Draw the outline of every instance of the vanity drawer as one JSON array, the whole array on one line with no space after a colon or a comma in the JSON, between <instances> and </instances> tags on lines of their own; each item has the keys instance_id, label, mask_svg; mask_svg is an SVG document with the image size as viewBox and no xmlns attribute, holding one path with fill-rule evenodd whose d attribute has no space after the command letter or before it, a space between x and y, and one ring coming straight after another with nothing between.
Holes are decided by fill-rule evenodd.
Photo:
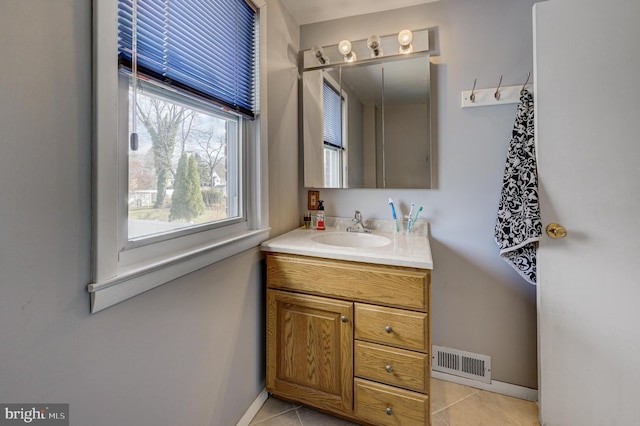
<instances>
[{"instance_id":1,"label":"vanity drawer","mask_svg":"<svg viewBox=\"0 0 640 426\"><path fill-rule=\"evenodd\" d=\"M355 307L355 338L359 339L428 353L428 317L427 313L401 310L357 303Z\"/></svg>"},{"instance_id":2,"label":"vanity drawer","mask_svg":"<svg viewBox=\"0 0 640 426\"><path fill-rule=\"evenodd\" d=\"M426 312L429 305L430 270L354 262L278 253L267 253L267 287L358 301L374 303Z\"/></svg>"},{"instance_id":3,"label":"vanity drawer","mask_svg":"<svg viewBox=\"0 0 640 426\"><path fill-rule=\"evenodd\" d=\"M430 359L427 354L390 347L371 343L355 341L355 372L356 376L423 393L428 393L428 375Z\"/></svg>"},{"instance_id":4,"label":"vanity drawer","mask_svg":"<svg viewBox=\"0 0 640 426\"><path fill-rule=\"evenodd\" d=\"M356 378L355 383L355 412L357 416L375 425L425 426L430 424L429 411L429 396Z\"/></svg>"}]
</instances>

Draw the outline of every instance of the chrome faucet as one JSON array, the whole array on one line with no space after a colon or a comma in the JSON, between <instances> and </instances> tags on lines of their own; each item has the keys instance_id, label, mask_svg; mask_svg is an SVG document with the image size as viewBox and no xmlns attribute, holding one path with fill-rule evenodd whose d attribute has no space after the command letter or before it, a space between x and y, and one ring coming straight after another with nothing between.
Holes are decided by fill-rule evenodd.
<instances>
[{"instance_id":1,"label":"chrome faucet","mask_svg":"<svg viewBox=\"0 0 640 426\"><path fill-rule=\"evenodd\" d=\"M352 225L347 228L347 232L359 232L370 233L372 229L365 227L362 221L362 216L360 211L356 210L354 218L352 220Z\"/></svg>"}]
</instances>

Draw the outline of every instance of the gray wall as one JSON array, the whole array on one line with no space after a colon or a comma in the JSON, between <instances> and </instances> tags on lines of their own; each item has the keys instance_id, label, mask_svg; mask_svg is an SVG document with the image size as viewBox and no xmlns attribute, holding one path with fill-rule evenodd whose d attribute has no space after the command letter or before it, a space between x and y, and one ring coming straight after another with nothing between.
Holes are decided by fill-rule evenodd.
<instances>
[{"instance_id":1,"label":"gray wall","mask_svg":"<svg viewBox=\"0 0 640 426\"><path fill-rule=\"evenodd\" d=\"M460 109L461 90L470 90L476 76L479 88L495 87L502 73L504 85L523 84L528 72L532 71L532 7L535 0L447 0L413 7L302 26L300 48L307 49L316 44L325 45L337 44L341 39L361 40L375 33L382 35L396 33L405 28L417 29L430 28L431 48L435 50L432 60L432 121L434 141L434 190L320 190L328 215L352 217L355 209L361 210L365 218L390 219L387 198L403 205L405 215L411 202L424 206L423 218L431 223L434 264L432 295L433 343L492 356L492 379L537 389L535 287L524 282L499 256L493 233L507 147L515 115L516 105ZM300 209L304 209L306 197L301 197Z\"/></svg>"},{"instance_id":2,"label":"gray wall","mask_svg":"<svg viewBox=\"0 0 640 426\"><path fill-rule=\"evenodd\" d=\"M302 219L302 213L297 209L300 203L298 190L302 177L298 164L299 155L297 122L298 118L298 76L297 57L299 49L299 27L279 0L267 0L269 21L268 22L268 87L269 141L269 217L272 237L291 230L297 226Z\"/></svg>"},{"instance_id":3,"label":"gray wall","mask_svg":"<svg viewBox=\"0 0 640 426\"><path fill-rule=\"evenodd\" d=\"M0 18L0 158L0 402L35 403L70 403L71 426L153 425L235 425L264 386L264 354L263 259L258 249L253 249L186 276L91 316L86 286L90 279L91 217L91 2L83 0L3 0ZM274 0L269 15L269 102L274 125L269 125L271 185L284 191L271 190L275 202L270 209L274 231L281 232L297 226L298 183L296 116L295 67L298 32Z\"/></svg>"}]
</instances>

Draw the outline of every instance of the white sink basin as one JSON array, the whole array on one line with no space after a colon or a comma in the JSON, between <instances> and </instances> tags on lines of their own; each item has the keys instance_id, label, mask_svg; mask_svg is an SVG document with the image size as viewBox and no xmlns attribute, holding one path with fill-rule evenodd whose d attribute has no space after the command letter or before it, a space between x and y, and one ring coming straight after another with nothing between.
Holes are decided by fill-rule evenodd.
<instances>
[{"instance_id":1,"label":"white sink basin","mask_svg":"<svg viewBox=\"0 0 640 426\"><path fill-rule=\"evenodd\" d=\"M314 241L323 244L342 247L365 248L372 248L385 246L392 241L388 238L382 236L364 233L340 232L332 232L334 233L319 234L310 238Z\"/></svg>"}]
</instances>

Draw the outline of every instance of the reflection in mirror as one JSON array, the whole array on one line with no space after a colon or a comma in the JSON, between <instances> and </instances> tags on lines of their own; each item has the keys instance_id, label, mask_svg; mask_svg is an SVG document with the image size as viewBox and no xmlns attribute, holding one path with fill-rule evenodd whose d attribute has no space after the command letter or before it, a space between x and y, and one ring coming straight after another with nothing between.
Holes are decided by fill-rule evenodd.
<instances>
[{"instance_id":1,"label":"reflection in mirror","mask_svg":"<svg viewBox=\"0 0 640 426\"><path fill-rule=\"evenodd\" d=\"M429 55L410 55L401 59L369 61L364 63L305 71L303 75L303 107L304 187L324 188L431 188ZM340 113L334 110L339 107Z\"/></svg>"},{"instance_id":2,"label":"reflection in mirror","mask_svg":"<svg viewBox=\"0 0 640 426\"><path fill-rule=\"evenodd\" d=\"M378 143L378 157L382 157L377 187L394 188L431 188L431 158L430 154L431 142L429 63L428 57L419 57L402 61L384 63L384 81L383 134Z\"/></svg>"},{"instance_id":3,"label":"reflection in mirror","mask_svg":"<svg viewBox=\"0 0 640 426\"><path fill-rule=\"evenodd\" d=\"M345 113L348 107L348 94L341 95L340 80L340 69L327 68L322 70L306 71L303 76L303 105L304 117L303 124L304 156L304 187L325 188L341 188L347 186L348 139L346 132L346 122Z\"/></svg>"},{"instance_id":4,"label":"reflection in mirror","mask_svg":"<svg viewBox=\"0 0 640 426\"><path fill-rule=\"evenodd\" d=\"M377 182L378 176L377 165L381 163L377 141L381 140L383 99L383 65L379 63L360 65L342 68L341 88L344 96L348 97L349 101L345 116L345 123L348 146L347 188L374 188L380 186Z\"/></svg>"}]
</instances>

